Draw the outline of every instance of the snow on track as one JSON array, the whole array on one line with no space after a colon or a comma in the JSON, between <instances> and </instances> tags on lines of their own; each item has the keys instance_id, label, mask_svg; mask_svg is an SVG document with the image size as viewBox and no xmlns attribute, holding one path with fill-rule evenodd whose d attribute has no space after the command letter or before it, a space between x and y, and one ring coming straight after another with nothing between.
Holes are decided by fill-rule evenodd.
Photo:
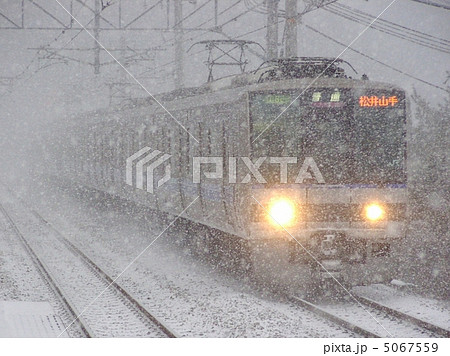
<instances>
[{"instance_id":1,"label":"snow on track","mask_svg":"<svg viewBox=\"0 0 450 356\"><path fill-rule=\"evenodd\" d=\"M9 216L0 203L0 245L1 249L0 268L0 280L2 285L0 297L3 301L3 322L10 324L5 334L17 337L32 337L45 331L32 330L34 326L19 328L14 327L17 321L16 317L22 320L27 318L38 327L35 323L50 318L57 318L48 324L41 324L42 329L53 329L53 336L89 337L89 333L80 322L75 323L70 330L65 331L65 326L61 329L57 324L60 319L66 326L77 316L72 307L65 298L46 269L37 257L30 249L20 232L11 220ZM52 316L47 311L46 316L42 318L42 310L39 302L47 303L56 315ZM35 313L23 310L23 305L31 302L36 309ZM20 312L16 310L15 301L21 305Z\"/></svg>"},{"instance_id":2,"label":"snow on track","mask_svg":"<svg viewBox=\"0 0 450 356\"><path fill-rule=\"evenodd\" d=\"M376 284L369 286L354 287L354 291L360 296L370 299L387 307L436 326L446 330L450 334L450 304L448 302L433 299L402 291L396 288L381 284Z\"/></svg>"},{"instance_id":3,"label":"snow on track","mask_svg":"<svg viewBox=\"0 0 450 356\"><path fill-rule=\"evenodd\" d=\"M124 288L158 319L166 321L175 327L180 336L235 337L271 337L275 336L320 337L387 336L386 332L360 306L345 302L328 303L320 306L327 311L348 321L348 325L338 323L298 305L267 296L262 298L248 285L214 269L213 265L196 260L188 251L172 243L183 234L196 232L179 232L169 231L117 281ZM84 195L80 201L71 194L59 192L34 207L45 219L110 275L115 277L165 226L165 222L143 210L107 200L99 202L95 199L88 201ZM418 326L372 308L366 307L393 336L412 337L428 337L437 335ZM40 216L37 220L23 224L29 227L44 223ZM367 336L357 330L367 330ZM350 323L358 327L354 329L349 328ZM368 297L375 297L373 289ZM64 260L54 262L64 264ZM368 291L371 287L361 287ZM392 288L392 297L395 301L394 293Z\"/></svg>"},{"instance_id":4,"label":"snow on track","mask_svg":"<svg viewBox=\"0 0 450 356\"><path fill-rule=\"evenodd\" d=\"M319 315L328 319L337 324L358 334L363 337L369 337L371 338L380 336L359 326L347 320L327 311L323 308L319 306L309 302L301 298L294 296L290 296L289 299L293 302L298 304L310 310Z\"/></svg>"},{"instance_id":5,"label":"snow on track","mask_svg":"<svg viewBox=\"0 0 450 356\"><path fill-rule=\"evenodd\" d=\"M64 324L58 315L56 315L54 310L49 302L35 302L13 301L0 301L0 338L9 337L17 338L20 337L32 338L36 337L45 338L61 336L62 337L68 337Z\"/></svg>"},{"instance_id":6,"label":"snow on track","mask_svg":"<svg viewBox=\"0 0 450 356\"><path fill-rule=\"evenodd\" d=\"M103 337L163 337L167 336L162 330L151 321L143 317L135 307L105 279L95 270L84 262L80 257L58 238L56 232L45 225L22 206L19 202L15 201L12 205L10 201L4 204L5 209L30 246L41 261L45 261L45 268L49 271L56 283L79 312L82 312L83 321L87 324L92 332L90 336ZM3 190L2 195L6 194Z\"/></svg>"},{"instance_id":7,"label":"snow on track","mask_svg":"<svg viewBox=\"0 0 450 356\"><path fill-rule=\"evenodd\" d=\"M305 309L279 299L260 295L248 285L246 281L240 281L218 270L212 264L199 262L189 251L172 243L184 233L180 231L167 231L119 280L120 284L158 318L164 320L175 328L180 336L197 337L354 337L356 334ZM166 225L161 219L131 205L102 200L100 204L88 195L81 195L78 200L72 192L64 193L54 188L45 192L45 199L41 198L39 193L33 196L34 207L47 220L94 260L105 271L114 276L121 272L125 266L153 240Z\"/></svg>"},{"instance_id":8,"label":"snow on track","mask_svg":"<svg viewBox=\"0 0 450 356\"><path fill-rule=\"evenodd\" d=\"M390 315L398 318L402 320L410 322L422 328L424 328L432 332L436 335L439 335L445 337L450 337L450 331L446 330L428 322L418 319L407 314L399 311L395 309L390 308L383 304L364 297L360 296L356 298L363 304L372 307L381 311L385 312Z\"/></svg>"},{"instance_id":9,"label":"snow on track","mask_svg":"<svg viewBox=\"0 0 450 356\"><path fill-rule=\"evenodd\" d=\"M433 332L408 321L391 314L387 311L372 307L366 305L362 306L354 301L338 301L334 302L319 303L318 306L329 313L334 315L339 318L343 319L355 325L361 325L367 330L381 337L394 337L398 338L403 337L413 338L422 337L434 337L439 336Z\"/></svg>"}]
</instances>

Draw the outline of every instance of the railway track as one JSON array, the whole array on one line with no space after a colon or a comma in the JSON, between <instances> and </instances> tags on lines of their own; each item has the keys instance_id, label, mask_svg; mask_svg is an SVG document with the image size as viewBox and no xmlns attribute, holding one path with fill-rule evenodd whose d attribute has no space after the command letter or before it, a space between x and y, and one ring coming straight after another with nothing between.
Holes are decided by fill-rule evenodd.
<instances>
[{"instance_id":1,"label":"railway track","mask_svg":"<svg viewBox=\"0 0 450 356\"><path fill-rule=\"evenodd\" d=\"M350 317L353 312L348 302L341 304L342 309L348 308L347 313L339 311L340 306L332 303L328 305L322 303L318 305L307 300L294 296L288 298L291 302L302 307L342 328L350 331L358 336L374 338L390 336L401 337L432 336L449 336L449 331L396 310L364 297L355 295L357 301L367 307L366 309L380 321L379 325L382 329L369 325L373 321L361 306L353 305L359 309L359 319ZM17 214L16 220L21 220L22 213L26 210L33 219L35 224L45 228L47 232L51 230L52 233L62 245L80 260L102 280L104 287L109 288L126 300L131 313L139 314L140 320L147 319L147 325L153 324L159 331L158 336L177 337L174 332L150 313L112 278L106 273L75 245L70 241L55 227L34 209L28 206L24 201L20 202L28 207ZM90 328L90 320L84 314L78 319L79 311L84 309L64 296L64 289L56 281L54 290L59 291L60 299L65 301L64 305L70 312L70 320L76 320L72 328L77 325L82 332L82 336L88 337L105 336ZM49 269L40 259L37 253L33 251L33 246L27 240L27 234L21 233L21 224L16 224L13 217L0 205L1 210L13 228L21 237L29 250L33 253L41 268L48 276L49 283L53 283L54 279ZM11 195L20 200L12 191L8 189ZM153 331L146 336L155 335ZM119 334L114 334L110 336L122 336ZM397 332L397 327L402 330ZM52 274L58 276L58 272Z\"/></svg>"},{"instance_id":2,"label":"railway track","mask_svg":"<svg viewBox=\"0 0 450 356\"><path fill-rule=\"evenodd\" d=\"M382 337L368 330L338 316L329 312L321 307L303 299L296 296L289 296L288 299L298 305L324 318L329 320L338 325L355 333L364 337L371 338L377 338Z\"/></svg>"},{"instance_id":3,"label":"railway track","mask_svg":"<svg viewBox=\"0 0 450 356\"><path fill-rule=\"evenodd\" d=\"M27 228L20 225L19 218L15 219L14 214L9 212L4 204L0 204L0 210L32 259L46 283L57 297L67 311L70 323L66 326L66 330L70 330L72 336L91 337L112 337L123 336L166 337L173 338L178 336L167 325L153 315L92 260L38 213L32 209L27 209L39 223L39 230L43 230L44 234L25 232ZM36 224L28 220L26 225L36 227ZM79 329L78 333L72 330Z\"/></svg>"},{"instance_id":4,"label":"railway track","mask_svg":"<svg viewBox=\"0 0 450 356\"><path fill-rule=\"evenodd\" d=\"M92 332L84 322L82 317L77 317L78 313L75 307L65 295L50 273L48 269L37 255L10 216L2 204L0 202L0 210L3 215L14 232L19 239L26 252L28 253L32 262L35 266L39 274L46 285L67 313L66 319L75 320L75 323L79 330L73 331L74 336L86 337L89 338L93 336Z\"/></svg>"},{"instance_id":5,"label":"railway track","mask_svg":"<svg viewBox=\"0 0 450 356\"><path fill-rule=\"evenodd\" d=\"M344 328L364 337L374 338L389 337L436 337L438 336L449 337L449 331L442 328L376 302L367 298L355 295L355 299L366 307L353 303L322 304L318 305L310 302L296 296L289 296L289 300L335 323Z\"/></svg>"},{"instance_id":6,"label":"railway track","mask_svg":"<svg viewBox=\"0 0 450 356\"><path fill-rule=\"evenodd\" d=\"M159 320L144 307L123 288L96 264L84 253L71 242L65 238L59 230L58 230L33 209L32 212L36 217L50 228L57 234L58 234L62 242L71 250L78 255L94 270L107 282L109 287L113 287L137 310L145 317L152 322L169 338L177 338L177 334L173 331L161 321Z\"/></svg>"},{"instance_id":7,"label":"railway track","mask_svg":"<svg viewBox=\"0 0 450 356\"><path fill-rule=\"evenodd\" d=\"M366 297L356 296L357 300L361 303L369 307L374 308L394 316L398 318L409 322L426 329L440 336L448 338L450 337L450 331L445 329L441 327L415 317L400 311L389 307Z\"/></svg>"}]
</instances>

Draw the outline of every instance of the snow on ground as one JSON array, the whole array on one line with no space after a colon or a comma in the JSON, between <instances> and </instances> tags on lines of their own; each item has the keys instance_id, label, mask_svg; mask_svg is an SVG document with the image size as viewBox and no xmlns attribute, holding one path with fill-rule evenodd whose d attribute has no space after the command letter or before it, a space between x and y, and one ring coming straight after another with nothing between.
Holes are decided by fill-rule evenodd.
<instances>
[{"instance_id":1,"label":"snow on ground","mask_svg":"<svg viewBox=\"0 0 450 356\"><path fill-rule=\"evenodd\" d=\"M61 319L67 320L67 316L61 304L47 286L29 256L24 249L15 233L8 224L3 214L0 214L0 337L15 336L29 337L56 336L61 333L60 326ZM43 328L37 330L36 323L40 323ZM27 327L23 324L28 322L34 322Z\"/></svg>"},{"instance_id":2,"label":"snow on ground","mask_svg":"<svg viewBox=\"0 0 450 356\"><path fill-rule=\"evenodd\" d=\"M393 337L397 338L402 337L411 337L415 338L424 337L432 337L436 335L433 332L429 331L407 321L404 321L373 308L365 306L363 307L352 301L351 303L345 302L336 302L324 304L320 304L320 307L331 313L351 322L356 325L361 325L366 329L382 337Z\"/></svg>"},{"instance_id":3,"label":"snow on ground","mask_svg":"<svg viewBox=\"0 0 450 356\"><path fill-rule=\"evenodd\" d=\"M180 233L168 232L129 268L118 281L153 313L164 321L182 336L231 337L346 337L354 335L330 322L319 318L315 314L283 301L262 297L245 282L241 282L222 272L215 270L212 265L200 263L186 251L170 243ZM113 276L121 272L162 230L166 225L156 219L146 221L144 215L126 215L132 211L124 207L101 207L95 203L90 204L82 199L78 200L69 195L54 191L44 197L37 195L27 197L33 201L39 212L69 238L84 250L92 259Z\"/></svg>"},{"instance_id":4,"label":"snow on ground","mask_svg":"<svg viewBox=\"0 0 450 356\"><path fill-rule=\"evenodd\" d=\"M68 336L63 323L60 317L56 315L50 303L46 302L0 301L0 337L56 337L60 334L63 338Z\"/></svg>"},{"instance_id":5,"label":"snow on ground","mask_svg":"<svg viewBox=\"0 0 450 356\"><path fill-rule=\"evenodd\" d=\"M125 271L117 282L123 286L150 311L166 323L182 336L197 337L346 337L354 335L332 323L272 295L263 296L247 282L218 269L211 263L198 261L192 253L174 242L187 233L173 229L163 234L142 256ZM134 205L94 196L86 192L63 190L52 186L27 192L21 196L67 237L77 245L113 277L122 272L129 264L167 226L168 221ZM0 300L44 301L52 299L24 250L2 216L0 220L0 280L2 284ZM356 288L355 292L440 326L449 328L449 303L407 294L383 285ZM335 304L336 313L343 313L352 318L359 314L357 323L364 327L367 315L346 311ZM53 308L61 308L53 301ZM413 330L417 337L421 333Z\"/></svg>"},{"instance_id":6,"label":"snow on ground","mask_svg":"<svg viewBox=\"0 0 450 356\"><path fill-rule=\"evenodd\" d=\"M412 316L448 330L450 329L450 302L432 299L400 291L396 288L394 288L384 285L379 284L366 287L358 287L354 290L360 295L381 303L389 307L400 311Z\"/></svg>"},{"instance_id":7,"label":"snow on ground","mask_svg":"<svg viewBox=\"0 0 450 356\"><path fill-rule=\"evenodd\" d=\"M69 302L76 314L82 313L81 320L89 330L89 335L97 337L163 337L166 335L150 321L140 316L130 304L130 303L112 288L106 289L109 284L94 271L86 265L79 255L71 251L61 240L56 232L40 220L18 200L13 200L3 205L28 243L44 265L46 269L56 283L58 289L63 291L65 299ZM0 197L7 196L7 192L0 185ZM70 330L77 327L77 322L70 325ZM71 323L74 316L68 321Z\"/></svg>"},{"instance_id":8,"label":"snow on ground","mask_svg":"<svg viewBox=\"0 0 450 356\"><path fill-rule=\"evenodd\" d=\"M4 216L0 213L0 300L35 301L52 299L49 292L42 282L42 280L28 255L20 244L19 240L8 224Z\"/></svg>"}]
</instances>

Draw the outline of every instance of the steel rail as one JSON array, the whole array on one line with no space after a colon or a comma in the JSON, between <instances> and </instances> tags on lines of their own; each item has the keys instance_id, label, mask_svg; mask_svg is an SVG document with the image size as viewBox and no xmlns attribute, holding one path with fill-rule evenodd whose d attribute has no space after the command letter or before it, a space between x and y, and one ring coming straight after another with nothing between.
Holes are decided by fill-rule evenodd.
<instances>
[{"instance_id":1,"label":"steel rail","mask_svg":"<svg viewBox=\"0 0 450 356\"><path fill-rule=\"evenodd\" d=\"M316 314L320 315L322 317L331 321L336 324L360 335L369 338L380 338L381 336L374 333L352 323L331 313L316 305L303 299L296 296L288 296L288 299L296 304L300 305L302 307L311 311Z\"/></svg>"},{"instance_id":2,"label":"steel rail","mask_svg":"<svg viewBox=\"0 0 450 356\"><path fill-rule=\"evenodd\" d=\"M0 202L0 210L7 220L8 223L19 239L23 247L30 257L44 281L56 297L66 309L74 320L77 319L77 323L85 337L89 338L94 337L94 333L87 326L82 318L76 318L79 314L68 298L68 297L64 295L56 280L51 274L43 262L37 255L32 248L14 221L8 213L3 205Z\"/></svg>"},{"instance_id":3,"label":"steel rail","mask_svg":"<svg viewBox=\"0 0 450 356\"><path fill-rule=\"evenodd\" d=\"M11 188L4 183L0 182L14 197L27 207L32 214L55 233L58 240L64 244L71 252L77 256L102 279L110 286L114 288L132 307L136 311L144 318L148 320L160 330L165 335L170 338L175 338L179 337L175 331L171 330L167 325L152 314L138 301L133 297L91 259L68 239L56 228L40 214L14 193ZM39 258L18 228L14 221L4 208L0 203L0 209L8 220L16 233L20 238L26 249L32 255L33 259L37 261L39 269L46 276L48 276L48 282L53 286L67 306L73 316L73 320L77 320L86 336L87 337L94 337L94 333L90 330L82 320L76 310L71 304L56 283L56 280L51 275L48 269Z\"/></svg>"},{"instance_id":4,"label":"steel rail","mask_svg":"<svg viewBox=\"0 0 450 356\"><path fill-rule=\"evenodd\" d=\"M448 338L450 337L450 331L443 328L420 319L400 311L389 307L376 301L372 300L372 299L360 296L356 296L359 302L375 309L377 309L391 315L395 316L395 317L409 322L433 332L441 336Z\"/></svg>"},{"instance_id":5,"label":"steel rail","mask_svg":"<svg viewBox=\"0 0 450 356\"><path fill-rule=\"evenodd\" d=\"M79 256L86 264L103 278L108 284L110 286L117 290L119 294L123 296L135 309L147 319L149 319L154 324L169 338L178 338L177 333L172 330L163 322L159 320L144 307L111 277L104 271L83 252L63 235L62 233L43 217L38 212L33 209L31 209L32 214L57 234L58 239L70 249L74 254Z\"/></svg>"}]
</instances>

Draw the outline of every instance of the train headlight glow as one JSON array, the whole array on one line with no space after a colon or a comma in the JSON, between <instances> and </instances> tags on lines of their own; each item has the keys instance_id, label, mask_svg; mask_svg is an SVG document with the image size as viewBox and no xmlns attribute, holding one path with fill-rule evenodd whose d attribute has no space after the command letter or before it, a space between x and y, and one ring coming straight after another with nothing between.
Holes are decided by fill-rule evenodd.
<instances>
[{"instance_id":1,"label":"train headlight glow","mask_svg":"<svg viewBox=\"0 0 450 356\"><path fill-rule=\"evenodd\" d=\"M290 200L285 198L281 198L275 200L271 202L268 208L269 215L269 219L273 225L286 227L287 226L292 225L295 219L295 208L294 203Z\"/></svg>"},{"instance_id":2,"label":"train headlight glow","mask_svg":"<svg viewBox=\"0 0 450 356\"><path fill-rule=\"evenodd\" d=\"M379 220L383 217L384 213L384 209L378 204L375 203L368 205L365 210L366 216L368 220L373 221L377 221Z\"/></svg>"}]
</instances>

